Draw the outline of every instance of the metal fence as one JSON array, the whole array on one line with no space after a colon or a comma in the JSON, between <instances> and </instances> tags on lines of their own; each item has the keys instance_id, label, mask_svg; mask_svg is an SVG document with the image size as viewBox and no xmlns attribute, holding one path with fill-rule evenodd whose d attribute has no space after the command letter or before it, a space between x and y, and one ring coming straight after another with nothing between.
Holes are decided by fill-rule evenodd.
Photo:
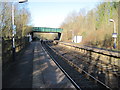
<instances>
[{"instance_id":1,"label":"metal fence","mask_svg":"<svg viewBox=\"0 0 120 90\"><path fill-rule=\"evenodd\" d=\"M13 59L13 54L12 41L12 37L11 39L9 38L2 38L2 64L3 66L7 63L11 62ZM27 37L23 37L25 38L17 38L15 39L16 51L15 49L16 55L29 44L29 38Z\"/></svg>"}]
</instances>

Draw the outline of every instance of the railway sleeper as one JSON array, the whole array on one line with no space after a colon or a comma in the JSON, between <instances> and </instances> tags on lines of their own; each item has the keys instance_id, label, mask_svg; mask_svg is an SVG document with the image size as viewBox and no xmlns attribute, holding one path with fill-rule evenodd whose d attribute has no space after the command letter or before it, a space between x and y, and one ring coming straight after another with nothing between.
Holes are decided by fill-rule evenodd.
<instances>
[{"instance_id":1,"label":"railway sleeper","mask_svg":"<svg viewBox=\"0 0 120 90\"><path fill-rule=\"evenodd\" d=\"M81 83L81 85L83 85L83 87L85 88L85 85L89 85L90 87L92 87L92 90L93 90L93 86L98 87L98 85L96 83L94 83L94 81L89 81L89 79L86 78L86 76L84 75L85 73L82 73L83 75L82 76L84 76L83 78L78 78L78 76L77 75L72 78L75 79L76 82ZM59 55L55 55L56 53L55 52L53 53L53 51L50 48L46 46L46 47L49 50L50 53L53 53L54 57L60 60L64 59L60 57ZM63 69L65 69L67 71L71 72L70 68L67 68L65 67L67 65L63 62L63 63L60 63L60 61L57 62L60 63L63 66ZM68 63L73 66L74 68L79 69L79 67L75 65L75 64L69 61L66 60L65 61L67 61L67 63ZM73 71L71 75L75 75L75 74L73 74L74 72ZM77 81L81 79L81 81ZM86 87L86 88L89 88L89 87ZM84 84L83 82L85 82ZM65 68L66 68L66 69ZM71 76L72 77L72 76ZM104 87L104 86L103 86ZM97 90L98 90L98 89Z\"/></svg>"}]
</instances>

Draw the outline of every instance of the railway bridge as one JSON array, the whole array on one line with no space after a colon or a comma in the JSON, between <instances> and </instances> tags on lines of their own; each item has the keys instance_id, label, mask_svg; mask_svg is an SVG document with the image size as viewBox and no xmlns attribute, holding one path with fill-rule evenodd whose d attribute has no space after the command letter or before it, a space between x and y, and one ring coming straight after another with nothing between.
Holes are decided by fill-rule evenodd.
<instances>
[{"instance_id":1,"label":"railway bridge","mask_svg":"<svg viewBox=\"0 0 120 90\"><path fill-rule=\"evenodd\" d=\"M35 32L40 33L58 33L57 41L58 40L59 40L61 36L61 34L63 30L62 28L55 28L43 27L32 27L32 32L29 33L33 36L32 37L33 39L34 35Z\"/></svg>"}]
</instances>

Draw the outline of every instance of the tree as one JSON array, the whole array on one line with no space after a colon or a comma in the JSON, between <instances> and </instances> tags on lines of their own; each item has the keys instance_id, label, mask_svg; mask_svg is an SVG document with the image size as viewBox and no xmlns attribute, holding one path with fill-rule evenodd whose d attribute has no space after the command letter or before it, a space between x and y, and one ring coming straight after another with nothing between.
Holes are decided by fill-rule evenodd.
<instances>
[{"instance_id":1,"label":"tree","mask_svg":"<svg viewBox=\"0 0 120 90\"><path fill-rule=\"evenodd\" d=\"M74 35L79 35L83 36L83 40L82 44L86 44L90 45L91 42L93 46L94 45L97 45L102 47L102 46L104 42L104 47L108 47L112 45L111 43L113 42L111 36L112 38L113 28L113 23L110 23L109 20L110 18L114 19L116 23L116 28L117 26L118 27L118 5L119 6L118 2L104 2L100 3L96 6L97 7L91 10L86 13L82 8L80 12L76 14L76 12L74 15L74 12L69 14L68 16L65 20L61 27L62 27L64 31L63 32L63 36L63 40L68 40L73 38L69 38L71 37L70 30L72 29L74 31ZM117 28L117 30L118 32L118 28ZM68 39L64 39L64 38L66 38Z\"/></svg>"},{"instance_id":2,"label":"tree","mask_svg":"<svg viewBox=\"0 0 120 90\"><path fill-rule=\"evenodd\" d=\"M14 13L15 12L14 16L15 16L14 20L15 20L16 29L17 33L16 36L21 37L21 36L25 36L27 31L29 27L30 20L31 16L30 18L30 13L27 8L26 5L24 6L21 5L16 3L17 4L14 4L15 9ZM11 17L12 17L11 13L12 15L11 9L12 11L12 3L10 2L0 2L0 12L1 10L0 15L0 19L1 17L0 22L0 27L2 31L2 36L5 37L9 37L7 36L12 37L12 25L11 21L12 23Z\"/></svg>"}]
</instances>

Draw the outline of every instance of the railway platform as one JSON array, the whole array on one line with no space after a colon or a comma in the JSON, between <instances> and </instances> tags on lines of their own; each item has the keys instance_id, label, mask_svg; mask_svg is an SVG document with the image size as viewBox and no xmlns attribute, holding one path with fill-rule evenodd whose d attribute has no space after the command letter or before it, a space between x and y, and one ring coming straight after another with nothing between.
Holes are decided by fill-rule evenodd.
<instances>
[{"instance_id":1,"label":"railway platform","mask_svg":"<svg viewBox=\"0 0 120 90\"><path fill-rule=\"evenodd\" d=\"M45 51L43 47L41 45L40 41L36 41L38 42L31 42L30 46L26 48L24 52L21 57L22 58L16 58L18 59L11 64L10 64L9 68L4 72L3 77L3 87L1 88L71 88L75 89L75 87L73 85L60 69L57 66L54 62Z\"/></svg>"},{"instance_id":2,"label":"railway platform","mask_svg":"<svg viewBox=\"0 0 120 90\"><path fill-rule=\"evenodd\" d=\"M74 87L71 83L63 73L57 66L47 53L46 53L44 48L42 47L40 42L36 42L35 49L34 48L34 53L33 68L33 82L32 87L35 88L74 88Z\"/></svg>"}]
</instances>

